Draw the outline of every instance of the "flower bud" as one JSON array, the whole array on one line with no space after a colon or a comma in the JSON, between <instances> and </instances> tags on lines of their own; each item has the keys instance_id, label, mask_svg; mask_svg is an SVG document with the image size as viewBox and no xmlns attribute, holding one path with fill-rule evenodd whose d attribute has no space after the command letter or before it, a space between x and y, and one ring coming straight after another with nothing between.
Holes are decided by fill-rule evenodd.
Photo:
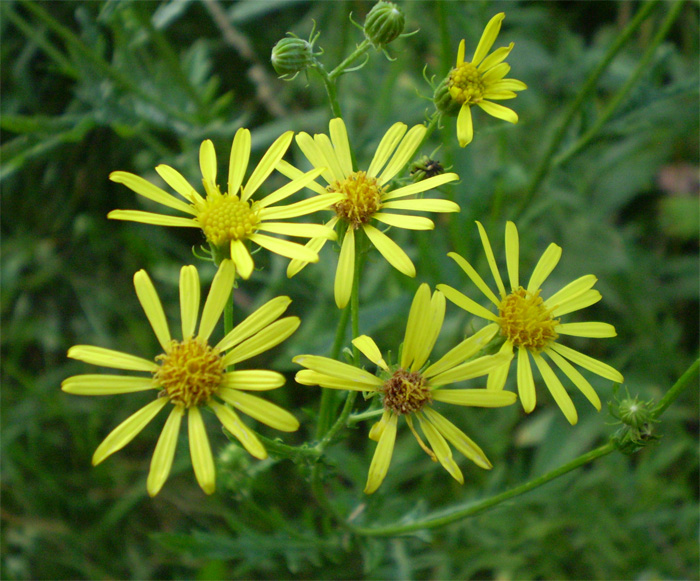
<instances>
[{"instance_id":1,"label":"flower bud","mask_svg":"<svg viewBox=\"0 0 700 581\"><path fill-rule=\"evenodd\" d=\"M443 174L445 170L439 161L431 159L431 158L425 155L418 160L412 163L410 167L410 176L413 182L417 183L431 177Z\"/></svg>"},{"instance_id":2,"label":"flower bud","mask_svg":"<svg viewBox=\"0 0 700 581\"><path fill-rule=\"evenodd\" d=\"M615 398L609 405L611 415L617 419L622 425L613 436L612 440L623 453L631 454L650 444L655 443L659 438L654 429L657 422L652 413L653 401L639 401L638 397L631 398L628 393L626 398L619 400Z\"/></svg>"},{"instance_id":3,"label":"flower bud","mask_svg":"<svg viewBox=\"0 0 700 581\"><path fill-rule=\"evenodd\" d=\"M375 46L380 47L389 44L403 32L405 24L405 18L402 12L395 4L381 0L377 2L367 15L364 26L365 37Z\"/></svg>"},{"instance_id":4,"label":"flower bud","mask_svg":"<svg viewBox=\"0 0 700 581\"><path fill-rule=\"evenodd\" d=\"M309 67L313 62L313 45L307 41L297 37L290 36L282 39L273 47L271 57L271 62L275 70L280 76L295 75Z\"/></svg>"},{"instance_id":5,"label":"flower bud","mask_svg":"<svg viewBox=\"0 0 700 581\"><path fill-rule=\"evenodd\" d=\"M626 398L619 403L617 411L618 417L622 423L637 429L641 428L652 420L652 415L647 402L640 401L635 397L634 399L630 398Z\"/></svg>"},{"instance_id":6,"label":"flower bud","mask_svg":"<svg viewBox=\"0 0 700 581\"><path fill-rule=\"evenodd\" d=\"M457 116L461 107L461 104L454 100L448 88L448 81L449 77L442 80L435 90L433 100L436 107L443 114L450 116Z\"/></svg>"}]
</instances>

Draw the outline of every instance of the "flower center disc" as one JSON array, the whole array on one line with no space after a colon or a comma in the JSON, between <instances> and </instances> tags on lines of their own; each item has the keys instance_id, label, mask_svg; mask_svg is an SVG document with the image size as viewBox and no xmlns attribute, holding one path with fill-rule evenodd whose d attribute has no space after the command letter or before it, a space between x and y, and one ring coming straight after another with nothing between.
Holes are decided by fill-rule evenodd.
<instances>
[{"instance_id":1,"label":"flower center disc","mask_svg":"<svg viewBox=\"0 0 700 581\"><path fill-rule=\"evenodd\" d=\"M501 331L512 344L518 347L524 347L532 351L539 352L555 341L558 336L554 327L559 323L559 319L552 319L551 310L544 306L543 300L539 295L539 290L533 294L528 293L524 288L520 287L509 295L500 303L499 310Z\"/></svg>"},{"instance_id":2,"label":"flower center disc","mask_svg":"<svg viewBox=\"0 0 700 581\"><path fill-rule=\"evenodd\" d=\"M419 372L410 372L403 369L399 369L383 384L384 403L384 407L392 411L397 414L409 414L420 410L427 404L431 403L432 399L430 390L426 385L424 377Z\"/></svg>"},{"instance_id":3,"label":"flower center disc","mask_svg":"<svg viewBox=\"0 0 700 581\"><path fill-rule=\"evenodd\" d=\"M198 214L198 221L208 241L216 246L221 246L232 240L244 239L254 232L259 221L257 216L248 202L241 201L237 196L226 195L211 200L207 197L207 204L205 209Z\"/></svg>"},{"instance_id":4,"label":"flower center disc","mask_svg":"<svg viewBox=\"0 0 700 581\"><path fill-rule=\"evenodd\" d=\"M381 207L381 198L383 191L376 178L367 176L363 170L352 174L343 181L337 181L327 189L331 192L338 192L344 194L345 198L333 206L338 217L349 223L356 229L362 224L369 222L372 217Z\"/></svg>"},{"instance_id":5,"label":"flower center disc","mask_svg":"<svg viewBox=\"0 0 700 581\"><path fill-rule=\"evenodd\" d=\"M450 94L455 101L461 104L468 103L466 104L476 103L482 100L484 89L484 83L481 75L472 63L464 62L452 70L449 76L448 87Z\"/></svg>"},{"instance_id":6,"label":"flower center disc","mask_svg":"<svg viewBox=\"0 0 700 581\"><path fill-rule=\"evenodd\" d=\"M154 375L154 379L158 386L162 387L172 403L186 407L198 406L207 402L215 391L220 387L225 372L219 352L208 345L195 339L189 339L183 342L173 341L169 352L158 356L155 360L160 361L160 368Z\"/></svg>"}]
</instances>

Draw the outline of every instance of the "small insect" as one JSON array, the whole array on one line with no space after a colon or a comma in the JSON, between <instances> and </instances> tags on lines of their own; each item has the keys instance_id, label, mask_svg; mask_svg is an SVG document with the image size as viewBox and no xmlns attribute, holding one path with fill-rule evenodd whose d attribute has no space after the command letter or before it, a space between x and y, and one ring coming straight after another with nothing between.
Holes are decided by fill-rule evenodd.
<instances>
[{"instance_id":1,"label":"small insect","mask_svg":"<svg viewBox=\"0 0 700 581\"><path fill-rule=\"evenodd\" d=\"M411 164L410 174L412 181L419 182L431 177L443 174L445 170L439 161L435 160L428 156L423 155L418 161Z\"/></svg>"}]
</instances>

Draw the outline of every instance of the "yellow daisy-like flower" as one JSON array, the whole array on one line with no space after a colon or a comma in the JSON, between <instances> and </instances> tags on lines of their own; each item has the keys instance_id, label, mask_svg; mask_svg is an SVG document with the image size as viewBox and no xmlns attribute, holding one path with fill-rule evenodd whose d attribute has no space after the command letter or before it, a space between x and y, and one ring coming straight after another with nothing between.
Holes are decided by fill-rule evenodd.
<instances>
[{"instance_id":1,"label":"yellow daisy-like flower","mask_svg":"<svg viewBox=\"0 0 700 581\"><path fill-rule=\"evenodd\" d=\"M601 299L600 292L592 288L598 279L593 275L585 275L575 280L545 300L541 295L541 286L559 262L563 250L555 244L551 243L539 260L525 288L520 285L519 272L519 241L517 228L513 222L507 222L505 232L505 247L506 263L511 292L507 293L499 272L489 240L482 225L476 221L485 253L500 296L494 294L477 272L466 260L456 253L449 254L479 289L496 307L497 313L492 312L450 286L442 284L436 285L450 301L472 314L492 322L485 329L499 330L505 341L499 352L511 355L517 348L517 379L518 391L524 410L529 414L536 406L536 393L530 358L534 361L554 399L570 423L575 424L578 418L573 402L544 356L550 359L582 392L598 411L601 407L600 399L590 384L569 362L570 361L602 377L618 383L623 383L623 377L617 370L606 364L563 345L558 341L559 335L600 338L617 336L613 325L601 322L561 323L559 317L588 307ZM491 390L503 390L510 366L508 362L489 373L487 388Z\"/></svg>"},{"instance_id":2,"label":"yellow daisy-like flower","mask_svg":"<svg viewBox=\"0 0 700 581\"><path fill-rule=\"evenodd\" d=\"M461 105L457 121L457 136L461 147L468 145L473 140L473 127L471 105L477 105L488 114L512 123L517 123L518 117L515 111L490 101L516 98L516 91L524 90L528 87L522 81L504 78L510 70L510 66L504 62L513 48L513 43L506 47L502 47L487 56L499 33L505 14L500 12L491 19L484 30L471 62L465 62L465 40L460 41L456 65L449 73L447 86L452 99Z\"/></svg>"},{"instance_id":3,"label":"yellow daisy-like flower","mask_svg":"<svg viewBox=\"0 0 700 581\"><path fill-rule=\"evenodd\" d=\"M200 146L200 164L206 196L202 197L179 172L167 165L159 165L156 170L163 180L186 201L181 200L138 176L127 172L117 171L110 174L111 181L124 184L139 195L192 216L187 218L133 210L115 210L107 214L109 218L157 225L201 228L208 242L215 247L222 249L235 263L238 274L246 280L250 277L254 268L254 262L245 242L249 241L285 257L317 262L319 254L302 245L262 233L304 237L336 238L335 232L322 225L283 222L288 219L313 213L339 200L340 196L330 194L322 198L318 197L284 206L273 206L306 186L321 173L318 169L299 175L296 179L260 200L254 201L250 198L261 186L285 154L293 138L293 131L286 132L271 145L243 187L243 183L251 151L251 135L248 129L240 128L235 135L230 156L227 193L222 194L217 183L217 162L213 143L207 139Z\"/></svg>"},{"instance_id":4,"label":"yellow daisy-like flower","mask_svg":"<svg viewBox=\"0 0 700 581\"><path fill-rule=\"evenodd\" d=\"M299 355L293 360L308 369L297 372L296 381L304 385L318 385L325 388L371 392L381 395L384 409L381 419L371 428L369 437L378 442L369 471L365 493L370 494L380 486L388 470L393 452L399 416L403 416L422 449L435 461L439 461L452 477L463 484L464 479L460 469L454 460L448 442L482 469L493 467L481 448L446 418L433 409L433 402L442 402L465 406L488 407L503 407L514 403L517 397L513 392L481 389L444 389L446 385L476 377L483 376L510 359L512 355L501 354L484 356L465 362L485 346L496 333L496 328L486 329L463 341L438 360L424 368L441 329L445 313L445 297L439 290L432 294L427 284L422 284L416 293L409 313L399 366L388 366L375 342L368 336L361 336L353 340L353 344L371 361L379 367L382 377L378 377L362 369L328 358L311 355ZM428 443L424 443L414 424L415 418Z\"/></svg>"},{"instance_id":5,"label":"yellow daisy-like flower","mask_svg":"<svg viewBox=\"0 0 700 581\"><path fill-rule=\"evenodd\" d=\"M341 222L345 228L336 274L334 291L337 307L344 308L349 301L354 276L355 230L361 228L369 240L392 266L404 274L415 277L415 267L406 253L389 237L371 223L375 220L387 226L415 230L432 230L435 224L429 218L396 213L392 211L457 212L461 209L453 201L436 199L405 199L411 196L459 179L456 173L447 173L392 190L388 184L408 163L421 143L426 132L425 125L417 125L408 130L404 123L396 123L384 135L367 170L355 171L352 165L351 151L345 124L341 118L330 120L330 138L322 133L312 137L306 133L297 134L296 140L303 153L315 168L323 169L321 175L328 184L325 189L313 181L306 186L325 198L330 193L342 196L332 207L336 214L326 225L332 229ZM309 261L297 258L289 264L287 274L290 278L307 265ZM283 163L277 168L291 179L298 179L302 172L288 164ZM319 252L328 238L314 237L306 245L310 251Z\"/></svg>"},{"instance_id":6,"label":"yellow daisy-like flower","mask_svg":"<svg viewBox=\"0 0 700 581\"><path fill-rule=\"evenodd\" d=\"M142 270L134 275L136 293L163 351L154 361L113 350L87 345L73 346L67 356L90 364L150 374L143 376L87 374L67 378L61 385L64 392L80 395L110 395L157 389L155 399L117 426L98 447L91 462L95 465L125 446L169 403L172 407L155 449L147 482L148 493L154 497L165 483L172 465L182 417L187 414L190 454L197 481L206 494L215 491L215 466L200 408L205 406L212 410L226 429L234 435L251 455L260 459L268 457L266 450L253 431L242 422L233 407L269 426L282 431L295 431L299 426L297 419L287 411L248 392L276 389L285 383L284 375L268 370L242 370L226 371L227 367L248 359L281 343L298 328L300 321L297 317L279 318L291 301L288 297L277 297L256 310L215 345L210 345L209 338L220 317L233 286L235 269L231 260L223 260L214 279L199 322L199 331L195 334L200 302L200 286L198 272L194 266L183 266L180 275L180 305L182 324L182 341L172 339L161 302L148 274Z\"/></svg>"}]
</instances>

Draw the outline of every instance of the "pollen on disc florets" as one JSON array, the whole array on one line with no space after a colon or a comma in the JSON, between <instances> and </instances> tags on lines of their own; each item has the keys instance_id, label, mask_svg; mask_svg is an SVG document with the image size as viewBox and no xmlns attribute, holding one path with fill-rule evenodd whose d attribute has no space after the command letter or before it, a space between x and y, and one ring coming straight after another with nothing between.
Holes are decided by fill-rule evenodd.
<instances>
[{"instance_id":1,"label":"pollen on disc florets","mask_svg":"<svg viewBox=\"0 0 700 581\"><path fill-rule=\"evenodd\" d=\"M392 411L397 414L409 414L421 410L426 404L430 404L432 401L431 391L427 385L424 377L418 372L412 372L402 369L398 369L391 377L384 382L382 390L384 397L384 408Z\"/></svg>"},{"instance_id":2,"label":"pollen on disc florets","mask_svg":"<svg viewBox=\"0 0 700 581\"><path fill-rule=\"evenodd\" d=\"M216 246L221 246L232 240L240 240L245 239L256 230L259 220L257 214L252 208L249 202L240 200L237 196L227 196L207 197L206 206L198 215L198 221L208 241Z\"/></svg>"},{"instance_id":3,"label":"pollen on disc florets","mask_svg":"<svg viewBox=\"0 0 700 581\"><path fill-rule=\"evenodd\" d=\"M555 341L558 335L555 329L560 320L552 318L551 310L543 304L543 300L539 295L539 290L534 293L528 293L524 288L520 287L503 299L499 307L499 321L502 333L514 346L523 347L531 351L539 352Z\"/></svg>"},{"instance_id":4,"label":"pollen on disc florets","mask_svg":"<svg viewBox=\"0 0 700 581\"><path fill-rule=\"evenodd\" d=\"M160 364L160 368L154 374L154 382L164 390L164 394L173 404L187 407L198 406L206 403L221 385L225 370L218 350L196 339L189 339L181 342L172 341L168 352L155 357Z\"/></svg>"},{"instance_id":5,"label":"pollen on disc florets","mask_svg":"<svg viewBox=\"0 0 700 581\"><path fill-rule=\"evenodd\" d=\"M344 199L332 206L337 215L355 228L357 228L363 224L369 222L372 217L381 207L381 199L384 191L376 178L368 176L363 170L353 173L344 180L336 182L328 187L328 191L341 193L345 195Z\"/></svg>"},{"instance_id":6,"label":"pollen on disc florets","mask_svg":"<svg viewBox=\"0 0 700 581\"><path fill-rule=\"evenodd\" d=\"M463 62L453 69L450 73L448 81L448 90L453 99L460 104L470 104L479 102L482 100L485 89L481 73L477 69L472 63L467 62Z\"/></svg>"}]
</instances>

